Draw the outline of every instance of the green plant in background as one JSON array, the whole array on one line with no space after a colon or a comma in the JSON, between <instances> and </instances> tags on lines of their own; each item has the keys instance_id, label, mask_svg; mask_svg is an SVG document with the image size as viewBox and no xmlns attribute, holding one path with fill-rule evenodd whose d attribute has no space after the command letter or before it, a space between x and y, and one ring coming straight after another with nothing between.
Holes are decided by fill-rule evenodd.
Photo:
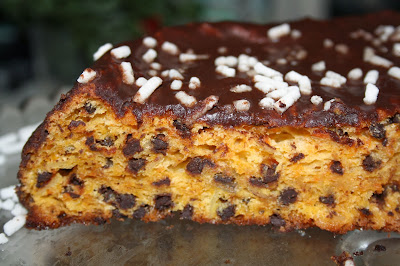
<instances>
[{"instance_id":1,"label":"green plant in background","mask_svg":"<svg viewBox=\"0 0 400 266\"><path fill-rule=\"evenodd\" d=\"M125 40L132 39L144 34L146 30L150 31L161 25L171 25L185 23L197 20L201 17L203 7L200 1L190 0L148 0L142 1L136 0L116 0L112 1L100 0L90 0L86 1L78 0L40 0L36 1L28 0L0 0L0 12L8 19L13 21L23 28L28 30L32 25L50 28L53 30L67 31L73 39L74 42L84 54L85 61L91 60L92 53L96 50L98 46L106 42L118 43Z\"/></svg>"}]
</instances>

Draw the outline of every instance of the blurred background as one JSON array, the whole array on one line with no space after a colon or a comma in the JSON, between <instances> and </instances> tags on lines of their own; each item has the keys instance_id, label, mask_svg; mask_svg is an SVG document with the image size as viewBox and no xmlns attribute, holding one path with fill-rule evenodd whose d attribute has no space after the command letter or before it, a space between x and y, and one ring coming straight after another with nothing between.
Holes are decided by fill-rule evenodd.
<instances>
[{"instance_id":1,"label":"blurred background","mask_svg":"<svg viewBox=\"0 0 400 266\"><path fill-rule=\"evenodd\" d=\"M124 0L107 1L103 0L71 0L67 1L57 0L0 0L0 126L0 136L10 131L16 130L24 125L35 123L42 120L44 116L58 100L60 93L68 91L84 68L92 63L92 55L99 46L107 42L116 43L156 31L159 27L186 23L193 21L217 21L226 20L247 21L261 23L276 22L301 18L307 16L317 18L327 18L351 14L360 14L386 9L400 10L400 1L384 0L234 0L148 0L144 1Z\"/></svg>"}]
</instances>

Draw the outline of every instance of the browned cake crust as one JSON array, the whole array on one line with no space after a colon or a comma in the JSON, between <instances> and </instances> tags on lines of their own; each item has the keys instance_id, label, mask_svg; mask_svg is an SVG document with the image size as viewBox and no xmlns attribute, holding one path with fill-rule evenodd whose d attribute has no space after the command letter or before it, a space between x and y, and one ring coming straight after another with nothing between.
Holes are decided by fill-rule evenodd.
<instances>
[{"instance_id":1,"label":"browned cake crust","mask_svg":"<svg viewBox=\"0 0 400 266\"><path fill-rule=\"evenodd\" d=\"M131 54L119 59L108 50L86 73L95 73L94 78L76 83L73 89L61 99L25 145L18 177L21 183L18 189L19 199L29 211L27 226L35 229L54 228L72 223L101 224L112 219L137 218L147 221L155 221L176 212L185 217L199 222L249 224L271 224L283 230L313 226L340 233L359 228L393 231L400 231L400 194L399 190L400 134L400 80L387 72L392 66L400 66L400 57L393 46L400 40L400 13L384 12L367 16L342 18L326 21L305 20L289 23L290 31L275 39L267 34L274 25L259 25L227 22L219 23L201 23L163 29L152 36L158 43L152 48L141 39L117 45L130 47ZM269 76L250 62L254 59L261 65L282 73L279 82L301 87L299 81L292 80L286 75L292 70L309 78L312 92L303 92L286 111L284 103L271 109L259 102L270 93L258 88L256 75ZM161 77L162 83L143 101L139 100L139 85L129 82L121 65L122 61L131 63L135 79ZM380 73L374 85L380 90L376 102L367 104L363 100L366 88L364 78L371 69ZM327 85L322 80L330 70L348 79L339 85ZM178 92L185 92L196 99L189 105L176 97ZM363 74L358 80L346 76L354 68L360 68ZM236 71L232 75L218 68L218 60L226 61L220 64ZM171 89L171 83L177 79L183 82L178 90ZM178 48L177 53L162 46L168 41ZM155 49L156 57L149 60L145 55L151 49ZM176 69L183 77L176 77L164 70ZM311 103L312 96L321 96L323 103ZM325 69L317 69L312 65L324 60ZM244 92L235 92L233 88L238 85L246 87ZM246 63L240 64L240 55L247 55ZM198 77L200 84L190 82L192 77ZM246 100L245 104L236 106L237 100Z\"/></svg>"}]
</instances>

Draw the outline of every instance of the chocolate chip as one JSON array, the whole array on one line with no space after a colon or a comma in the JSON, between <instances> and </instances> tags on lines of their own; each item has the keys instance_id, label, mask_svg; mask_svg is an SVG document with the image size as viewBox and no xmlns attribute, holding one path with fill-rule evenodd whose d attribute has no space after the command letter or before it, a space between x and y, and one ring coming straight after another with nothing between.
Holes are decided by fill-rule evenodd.
<instances>
[{"instance_id":1,"label":"chocolate chip","mask_svg":"<svg viewBox=\"0 0 400 266\"><path fill-rule=\"evenodd\" d=\"M70 131L77 127L81 125L83 126L87 125L82 121L78 121L72 120L68 126L68 128Z\"/></svg>"},{"instance_id":2,"label":"chocolate chip","mask_svg":"<svg viewBox=\"0 0 400 266\"><path fill-rule=\"evenodd\" d=\"M395 115L389 119L389 122L390 124L395 123L400 123L400 114L397 114Z\"/></svg>"},{"instance_id":3,"label":"chocolate chip","mask_svg":"<svg viewBox=\"0 0 400 266\"><path fill-rule=\"evenodd\" d=\"M365 208L361 208L363 209L360 209L360 211L363 215L367 216L371 216L372 214L372 213L369 209Z\"/></svg>"},{"instance_id":4,"label":"chocolate chip","mask_svg":"<svg viewBox=\"0 0 400 266\"><path fill-rule=\"evenodd\" d=\"M285 190L280 194L280 201L281 201L283 205L288 205L293 203L296 202L298 193L293 188L289 188Z\"/></svg>"},{"instance_id":5,"label":"chocolate chip","mask_svg":"<svg viewBox=\"0 0 400 266\"><path fill-rule=\"evenodd\" d=\"M135 196L131 194L120 194L112 189L111 187L107 187L103 185L98 191L99 193L103 195L104 201L122 209L129 209L135 206L136 200L136 196Z\"/></svg>"},{"instance_id":6,"label":"chocolate chip","mask_svg":"<svg viewBox=\"0 0 400 266\"><path fill-rule=\"evenodd\" d=\"M114 209L113 211L112 209L112 217L119 220L126 219L127 217L127 216L121 213L118 209Z\"/></svg>"},{"instance_id":7,"label":"chocolate chip","mask_svg":"<svg viewBox=\"0 0 400 266\"><path fill-rule=\"evenodd\" d=\"M270 223L274 226L279 227L284 226L286 225L286 221L278 214L272 214L270 217Z\"/></svg>"},{"instance_id":8,"label":"chocolate chip","mask_svg":"<svg viewBox=\"0 0 400 266\"><path fill-rule=\"evenodd\" d=\"M67 215L66 213L62 211L63 212L60 212L57 216L57 217L59 220L63 220Z\"/></svg>"},{"instance_id":9,"label":"chocolate chip","mask_svg":"<svg viewBox=\"0 0 400 266\"><path fill-rule=\"evenodd\" d=\"M252 176L249 180L249 183L254 186L260 187L264 187L266 185L261 178L253 177Z\"/></svg>"},{"instance_id":10,"label":"chocolate chip","mask_svg":"<svg viewBox=\"0 0 400 266\"><path fill-rule=\"evenodd\" d=\"M88 102L86 103L85 103L84 107L87 113L92 114L96 111L96 109L93 105L92 107L92 104Z\"/></svg>"},{"instance_id":11,"label":"chocolate chip","mask_svg":"<svg viewBox=\"0 0 400 266\"><path fill-rule=\"evenodd\" d=\"M342 174L344 173L342 165L340 161L332 161L330 167L331 171L334 173L336 173L340 175L344 175Z\"/></svg>"},{"instance_id":12,"label":"chocolate chip","mask_svg":"<svg viewBox=\"0 0 400 266\"><path fill-rule=\"evenodd\" d=\"M146 163L146 160L141 158L137 159L133 158L128 161L128 170L136 174L138 173L138 171L144 167Z\"/></svg>"},{"instance_id":13,"label":"chocolate chip","mask_svg":"<svg viewBox=\"0 0 400 266\"><path fill-rule=\"evenodd\" d=\"M374 158L370 155L368 155L363 161L363 167L365 171L372 172L381 165L382 161L378 160L374 160Z\"/></svg>"},{"instance_id":14,"label":"chocolate chip","mask_svg":"<svg viewBox=\"0 0 400 266\"><path fill-rule=\"evenodd\" d=\"M118 194L116 197L116 202L119 208L124 209L129 209L135 206L136 201L136 197L134 195L130 194Z\"/></svg>"},{"instance_id":15,"label":"chocolate chip","mask_svg":"<svg viewBox=\"0 0 400 266\"><path fill-rule=\"evenodd\" d=\"M96 141L96 143L98 143L102 146L104 146L109 147L114 145L114 142L112 138L110 137L106 137L105 139Z\"/></svg>"},{"instance_id":16,"label":"chocolate chip","mask_svg":"<svg viewBox=\"0 0 400 266\"><path fill-rule=\"evenodd\" d=\"M387 214L389 215L387 216L394 216L394 213L391 211L390 210Z\"/></svg>"},{"instance_id":17,"label":"chocolate chip","mask_svg":"<svg viewBox=\"0 0 400 266\"><path fill-rule=\"evenodd\" d=\"M113 163L112 158L106 158L106 164L101 168L107 169L113 166Z\"/></svg>"},{"instance_id":18,"label":"chocolate chip","mask_svg":"<svg viewBox=\"0 0 400 266\"><path fill-rule=\"evenodd\" d=\"M37 181L36 186L37 188L41 188L45 186L51 179L53 176L53 174L49 172L42 172L44 173L39 173L37 177Z\"/></svg>"},{"instance_id":19,"label":"chocolate chip","mask_svg":"<svg viewBox=\"0 0 400 266\"><path fill-rule=\"evenodd\" d=\"M123 153L126 157L130 157L136 153L143 151L143 149L140 144L140 140L131 137L133 136L129 135L128 134L127 139L125 145L123 149Z\"/></svg>"},{"instance_id":20,"label":"chocolate chip","mask_svg":"<svg viewBox=\"0 0 400 266\"><path fill-rule=\"evenodd\" d=\"M277 181L280 175L280 173L275 171L277 170L276 169L278 164L276 163L273 164L269 166L264 164L261 165L261 172L263 179L263 183L266 184L276 181Z\"/></svg>"},{"instance_id":21,"label":"chocolate chip","mask_svg":"<svg viewBox=\"0 0 400 266\"><path fill-rule=\"evenodd\" d=\"M94 144L94 137L92 136L90 136L86 138L85 145L89 146L93 144Z\"/></svg>"},{"instance_id":22,"label":"chocolate chip","mask_svg":"<svg viewBox=\"0 0 400 266\"><path fill-rule=\"evenodd\" d=\"M305 155L302 153L298 153L294 155L290 160L290 162L295 163L304 158L305 158Z\"/></svg>"},{"instance_id":23,"label":"chocolate chip","mask_svg":"<svg viewBox=\"0 0 400 266\"><path fill-rule=\"evenodd\" d=\"M72 171L74 169L61 169L57 172L64 177L69 175Z\"/></svg>"},{"instance_id":24,"label":"chocolate chip","mask_svg":"<svg viewBox=\"0 0 400 266\"><path fill-rule=\"evenodd\" d=\"M179 132L180 134L183 138L187 138L191 136L191 131L189 127L185 124L183 123L179 120L174 120L173 125Z\"/></svg>"},{"instance_id":25,"label":"chocolate chip","mask_svg":"<svg viewBox=\"0 0 400 266\"><path fill-rule=\"evenodd\" d=\"M251 177L249 180L250 184L254 186L260 187L264 187L268 184L274 182L278 180L280 176L280 172L276 172L277 164L278 163L275 163L270 166L263 164L261 166L260 170L262 177L263 178Z\"/></svg>"},{"instance_id":26,"label":"chocolate chip","mask_svg":"<svg viewBox=\"0 0 400 266\"><path fill-rule=\"evenodd\" d=\"M141 219L146 215L148 206L141 206L136 210L135 210L133 214L133 218L137 219Z\"/></svg>"},{"instance_id":27,"label":"chocolate chip","mask_svg":"<svg viewBox=\"0 0 400 266\"><path fill-rule=\"evenodd\" d=\"M371 197L371 201L379 205L380 206L384 206L385 203L386 193L387 195L386 190L381 193L379 193L375 192Z\"/></svg>"},{"instance_id":28,"label":"chocolate chip","mask_svg":"<svg viewBox=\"0 0 400 266\"><path fill-rule=\"evenodd\" d=\"M376 246L375 244L374 251L380 252L385 251L386 251L386 247L382 245L377 244Z\"/></svg>"},{"instance_id":29,"label":"chocolate chip","mask_svg":"<svg viewBox=\"0 0 400 266\"><path fill-rule=\"evenodd\" d=\"M386 132L383 125L382 124L378 124L374 123L369 128L370 133L373 137L378 139L382 139L386 137Z\"/></svg>"},{"instance_id":30,"label":"chocolate chip","mask_svg":"<svg viewBox=\"0 0 400 266\"><path fill-rule=\"evenodd\" d=\"M70 197L76 199L74 198L79 198L80 196L79 194L75 193L73 188L72 187L68 185L69 186L65 186L63 187L64 189L63 193L65 193L69 194Z\"/></svg>"},{"instance_id":31,"label":"chocolate chip","mask_svg":"<svg viewBox=\"0 0 400 266\"><path fill-rule=\"evenodd\" d=\"M221 211L218 211L217 214L221 219L222 221L226 221L228 220L235 215L235 211L236 207L235 205L229 205L229 206L225 208Z\"/></svg>"},{"instance_id":32,"label":"chocolate chip","mask_svg":"<svg viewBox=\"0 0 400 266\"><path fill-rule=\"evenodd\" d=\"M93 222L98 225L101 225L106 223L108 221L101 217L95 217L94 219L93 217Z\"/></svg>"},{"instance_id":33,"label":"chocolate chip","mask_svg":"<svg viewBox=\"0 0 400 266\"><path fill-rule=\"evenodd\" d=\"M183 219L191 219L193 215L193 206L190 205L190 204L186 204L182 212L181 217Z\"/></svg>"},{"instance_id":34,"label":"chocolate chip","mask_svg":"<svg viewBox=\"0 0 400 266\"><path fill-rule=\"evenodd\" d=\"M235 180L235 178L229 176L222 173L218 173L216 174L215 174L213 178L215 182L221 183L224 184L233 184Z\"/></svg>"},{"instance_id":35,"label":"chocolate chip","mask_svg":"<svg viewBox=\"0 0 400 266\"><path fill-rule=\"evenodd\" d=\"M205 165L207 164L211 166L214 166L214 164L210 161L208 159L204 159L200 157L196 157L192 159L191 160L188 164L187 163L186 169L188 172L194 175L202 174L201 173Z\"/></svg>"},{"instance_id":36,"label":"chocolate chip","mask_svg":"<svg viewBox=\"0 0 400 266\"><path fill-rule=\"evenodd\" d=\"M161 153L164 155L166 155L166 152L168 148L168 143L166 142L165 135L163 134L158 134L158 135L151 140L151 141L153 145L153 151L157 153Z\"/></svg>"},{"instance_id":37,"label":"chocolate chip","mask_svg":"<svg viewBox=\"0 0 400 266\"><path fill-rule=\"evenodd\" d=\"M333 195L329 195L325 197L323 196L319 197L319 200L320 202L329 206L334 206L335 204L335 199Z\"/></svg>"},{"instance_id":38,"label":"chocolate chip","mask_svg":"<svg viewBox=\"0 0 400 266\"><path fill-rule=\"evenodd\" d=\"M86 138L85 145L89 146L90 150L94 151L98 151L98 147L97 149L94 139L94 137L92 136L90 136Z\"/></svg>"},{"instance_id":39,"label":"chocolate chip","mask_svg":"<svg viewBox=\"0 0 400 266\"><path fill-rule=\"evenodd\" d=\"M103 195L103 200L106 202L108 202L115 199L115 195L114 191L111 187L107 187L104 185L102 185L98 192Z\"/></svg>"},{"instance_id":40,"label":"chocolate chip","mask_svg":"<svg viewBox=\"0 0 400 266\"><path fill-rule=\"evenodd\" d=\"M170 177L166 177L166 178L152 183L152 185L153 185L157 187L164 185L165 185L169 186L171 182L169 178Z\"/></svg>"},{"instance_id":41,"label":"chocolate chip","mask_svg":"<svg viewBox=\"0 0 400 266\"><path fill-rule=\"evenodd\" d=\"M385 148L386 147L389 141L387 138L384 138L382 142L382 144Z\"/></svg>"},{"instance_id":42,"label":"chocolate chip","mask_svg":"<svg viewBox=\"0 0 400 266\"><path fill-rule=\"evenodd\" d=\"M71 198L75 199L80 197L80 195L73 192L67 192L67 194L69 194Z\"/></svg>"},{"instance_id":43,"label":"chocolate chip","mask_svg":"<svg viewBox=\"0 0 400 266\"><path fill-rule=\"evenodd\" d=\"M359 147L364 145L364 143L361 139L357 138L357 146L359 146Z\"/></svg>"},{"instance_id":44,"label":"chocolate chip","mask_svg":"<svg viewBox=\"0 0 400 266\"><path fill-rule=\"evenodd\" d=\"M339 129L337 134L335 131L329 130L325 131L330 135L331 139L340 144L342 144L350 146L350 147L354 145L355 141L349 137L347 132L343 132L343 130L341 129Z\"/></svg>"},{"instance_id":45,"label":"chocolate chip","mask_svg":"<svg viewBox=\"0 0 400 266\"><path fill-rule=\"evenodd\" d=\"M162 195L157 195L155 198L155 209L162 211L170 208L174 205L173 204L171 197L171 194L166 194Z\"/></svg>"},{"instance_id":46,"label":"chocolate chip","mask_svg":"<svg viewBox=\"0 0 400 266\"><path fill-rule=\"evenodd\" d=\"M78 186L83 187L84 183L84 181L76 177L78 176L76 174L72 174L69 180L69 182L70 184Z\"/></svg>"}]
</instances>

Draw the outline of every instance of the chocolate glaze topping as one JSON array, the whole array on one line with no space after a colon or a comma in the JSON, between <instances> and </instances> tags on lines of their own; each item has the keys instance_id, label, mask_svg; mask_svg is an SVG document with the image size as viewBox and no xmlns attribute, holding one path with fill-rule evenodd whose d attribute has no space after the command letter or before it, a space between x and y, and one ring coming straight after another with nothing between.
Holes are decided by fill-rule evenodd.
<instances>
[{"instance_id":1,"label":"chocolate glaze topping","mask_svg":"<svg viewBox=\"0 0 400 266\"><path fill-rule=\"evenodd\" d=\"M150 64L145 62L141 57L149 48L144 45L142 39L118 45L128 45L132 52L127 58L116 59L108 52L97 61L92 68L98 73L93 81L96 95L111 105L116 113L122 117L126 112L133 112L139 121L143 115L170 115L175 119L184 121L200 110L202 101L211 95L219 96L219 102L198 119L212 125L217 124L225 126L248 125L264 125L270 127L292 126L297 127L307 127L364 126L381 120L400 112L400 81L386 74L389 69L363 61L363 51L366 46L372 47L376 54L393 62L395 66L400 66L400 58L392 53L393 44L400 41L389 37L387 41L375 45L361 37L351 37L351 33L361 29L372 34L374 39L380 39L374 32L381 25L392 25L396 27L400 25L400 14L388 11L361 17L352 17L340 18L329 21L319 21L308 19L290 23L291 30L297 30L302 33L298 39L289 34L276 40L269 39L267 30L276 25L260 25L230 22L214 23L199 23L162 29L153 36L157 41L155 62L161 63L162 68L157 75L163 79L162 85L156 89L144 104L134 103L133 98L139 88L136 84L128 85L123 83L121 70L119 66L121 62L131 62L135 78L144 77L149 79ZM269 61L268 66L280 72L284 75L292 70L309 77L312 84L312 95L302 95L298 101L282 114L274 110L262 109L258 102L265 97L264 93L254 87L255 83L251 76L237 70L235 77L227 77L217 73L214 62L217 57L230 55L238 57L241 53L256 57L261 62ZM197 99L197 104L192 107L184 107L175 97L177 91L171 90L170 85L172 81L169 77L161 77L161 72L168 69L178 69L184 78L181 90ZM345 77L352 68L361 68L364 74L360 80L348 80L340 89L321 85L320 80L329 69ZM376 85L380 90L376 104L366 105L363 101L365 90L364 77L367 72L374 69L380 72ZM178 55L171 55L160 47L166 41L176 44L182 54L191 50L198 55L207 55L208 58L181 63ZM248 111L236 111L232 106L234 100L247 99L252 104ZM322 96L324 102L335 98L331 108L325 112L324 104L314 105L309 99L314 95ZM335 44L344 44L349 48L348 53L340 53L334 47L326 48L323 44L325 39L330 39ZM252 87L252 91L240 93L231 92L230 88L242 84L246 84ZM326 70L321 72L313 72L310 66L322 60L326 62ZM201 82L200 88L190 89L188 85L191 77L198 77ZM280 64L276 61L283 58L287 60L287 64ZM88 85L76 83L75 90ZM219 47L226 47L226 52L221 55ZM299 52L306 53L305 57L296 58Z\"/></svg>"}]
</instances>

